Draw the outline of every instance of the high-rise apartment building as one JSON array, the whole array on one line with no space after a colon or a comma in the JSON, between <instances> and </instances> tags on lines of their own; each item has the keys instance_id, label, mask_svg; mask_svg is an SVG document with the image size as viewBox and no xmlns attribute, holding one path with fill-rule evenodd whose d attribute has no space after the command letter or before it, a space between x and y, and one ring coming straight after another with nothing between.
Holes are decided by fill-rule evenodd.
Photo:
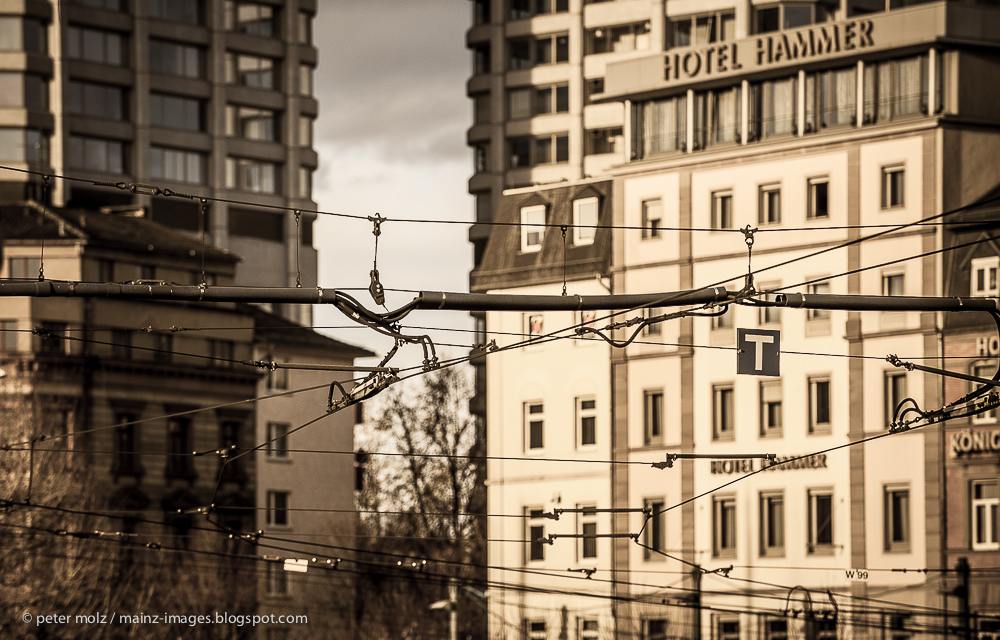
<instances>
[{"instance_id":1,"label":"high-rise apartment building","mask_svg":"<svg viewBox=\"0 0 1000 640\"><path fill-rule=\"evenodd\" d=\"M268 286L316 285L316 253L312 246L313 214L293 215L296 209L314 210L311 180L318 161L311 134L318 109L311 82L318 55L310 33L317 0L266 1L222 0L25 0L0 7L0 163L13 169L36 171L75 178L50 181L52 203L71 207L137 204L147 207L153 220L192 233L206 232L210 243L246 258L237 268L236 284ZM41 196L40 177L4 169L0 173L0 192L8 201ZM308 309L282 309L292 319L308 320ZM196 198L152 196L155 187ZM203 217L198 197L220 198L231 202L212 201ZM107 184L140 185L119 190Z\"/></svg>"},{"instance_id":2,"label":"high-rise apartment building","mask_svg":"<svg viewBox=\"0 0 1000 640\"><path fill-rule=\"evenodd\" d=\"M990 637L1000 603L989 578L997 565L996 418L991 412L903 433L890 428L900 406L934 410L959 398L972 386L888 364L888 354L988 377L997 369L993 323L961 314L715 306L710 317L690 317L649 325L627 348L548 341L487 355L482 376L489 453L504 459L490 467L491 606L497 626L519 626L526 637L750 638L943 637L957 629ZM552 293L587 293L574 268L590 198L613 211L606 275L615 294L666 292L722 285L738 292L753 271L753 298L767 303L777 293L996 297L995 203L989 202L938 225L917 222L996 196L995 148L1000 126L989 92L1000 70L999 10L996 2L707 2L624 0L598 2L474 2L477 21L467 35L476 66L468 87L477 107L469 144L486 143L469 190L490 190L478 220L502 225L474 227L470 238L483 244L470 280L474 291ZM585 322L556 312L490 313L480 323L481 339L503 347ZM737 375L737 328L781 332L780 376ZM609 442L611 455L567 472L567 459L588 458L577 450L585 395L595 397L596 443ZM616 126L614 154L593 154L588 131ZM610 390L580 388L577 378L608 361ZM724 461L732 453L773 454L796 462L764 471L761 461ZM658 469L675 452L719 456ZM666 308L635 309L619 320L659 317ZM534 92L531 110L516 111L524 87ZM634 325L606 333L620 342L633 334ZM595 569L590 582L574 581L583 569ZM584 348L593 350L585 366L575 361ZM892 225L901 230L867 239ZM573 494L571 506L554 498Z\"/></svg>"}]
</instances>

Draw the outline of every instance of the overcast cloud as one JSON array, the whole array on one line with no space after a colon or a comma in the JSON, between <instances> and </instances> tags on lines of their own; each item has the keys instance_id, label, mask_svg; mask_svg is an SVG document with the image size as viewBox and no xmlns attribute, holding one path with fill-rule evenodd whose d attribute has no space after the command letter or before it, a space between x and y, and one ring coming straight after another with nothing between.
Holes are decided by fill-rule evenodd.
<instances>
[{"instance_id":1,"label":"overcast cloud","mask_svg":"<svg viewBox=\"0 0 1000 640\"><path fill-rule=\"evenodd\" d=\"M414 3L383 0L320 0L313 36L320 54L314 82L321 112L314 132L321 165L314 178L314 195L321 210L389 218L379 238L378 267L385 288L466 291L473 250L467 240L468 225L392 223L393 218L472 220L473 202L466 189L473 162L464 138L471 121L471 105L464 91L470 68L470 55L463 44L471 10L466 0L424 0ZM334 288L368 287L373 258L374 240L371 223L321 216L317 226L316 245L320 253L320 286ZM467 313L422 313L409 317L408 323L466 329L472 326ZM336 337L383 352L392 344L364 330L334 331ZM338 312L325 308L317 310L316 324L322 326L350 324ZM471 335L456 333L431 334L436 342L471 343ZM386 305L391 309L410 300L415 294L389 292ZM411 346L412 355L403 354L402 366L418 365L423 355ZM368 308L376 308L367 290L354 293ZM464 356L466 350L444 348L446 356Z\"/></svg>"}]
</instances>

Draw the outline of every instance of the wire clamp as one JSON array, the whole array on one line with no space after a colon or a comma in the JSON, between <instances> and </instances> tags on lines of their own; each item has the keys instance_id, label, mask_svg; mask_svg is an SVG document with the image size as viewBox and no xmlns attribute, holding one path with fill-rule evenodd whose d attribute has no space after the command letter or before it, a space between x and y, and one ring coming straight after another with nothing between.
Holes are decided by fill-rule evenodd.
<instances>
[{"instance_id":1,"label":"wire clamp","mask_svg":"<svg viewBox=\"0 0 1000 640\"><path fill-rule=\"evenodd\" d=\"M666 455L665 461L661 461L652 463L652 467L655 469L659 469L672 468L674 464L678 457L678 454L672 453Z\"/></svg>"}]
</instances>

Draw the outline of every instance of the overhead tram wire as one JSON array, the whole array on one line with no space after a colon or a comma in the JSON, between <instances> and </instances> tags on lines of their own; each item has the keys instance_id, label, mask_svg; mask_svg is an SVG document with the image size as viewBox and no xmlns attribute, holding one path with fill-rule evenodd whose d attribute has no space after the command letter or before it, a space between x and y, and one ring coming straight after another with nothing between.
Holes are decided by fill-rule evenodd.
<instances>
[{"instance_id":1,"label":"overhead tram wire","mask_svg":"<svg viewBox=\"0 0 1000 640\"><path fill-rule=\"evenodd\" d=\"M0 165L0 170L9 171L38 176L45 180L52 179L85 183L89 185L159 197L205 201L280 211L291 215L304 213L342 218L367 223L371 222L370 216L366 215L307 209L297 207L258 203L231 198L208 196L177 192L171 189L145 183L98 181L81 177ZM493 220L472 222L463 220L381 217L382 223L393 222L412 224L437 224L470 226L474 224L502 227L523 226L520 222L510 222ZM759 230L764 233L791 231L820 231L880 228L892 230L896 225L889 224L873 225L841 225L798 227L778 227ZM630 225L580 225L552 223L532 223L532 227L557 228L584 228L635 231L649 230L649 227ZM741 229L722 229L707 227L658 227L662 231L728 233L740 233ZM937 226L961 224L975 225L983 223L973 221L956 223L932 222L933 217L907 226ZM981 200L969 206L980 206L1000 200L999 197Z\"/></svg>"}]
</instances>

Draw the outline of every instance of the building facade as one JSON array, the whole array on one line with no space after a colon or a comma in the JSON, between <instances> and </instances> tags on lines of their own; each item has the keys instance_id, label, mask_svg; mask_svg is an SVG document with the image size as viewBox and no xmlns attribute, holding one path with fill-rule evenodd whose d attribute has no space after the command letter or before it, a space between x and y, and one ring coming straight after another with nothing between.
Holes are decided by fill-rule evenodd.
<instances>
[{"instance_id":1,"label":"building facade","mask_svg":"<svg viewBox=\"0 0 1000 640\"><path fill-rule=\"evenodd\" d=\"M0 113L3 170L0 181L6 200L41 199L42 179L23 170L76 178L49 181L51 203L73 207L135 204L148 207L153 220L196 235L203 231L214 246L257 259L240 263L235 282L263 286L316 285L316 253L312 246L313 214L291 215L296 209L315 210L310 182L318 161L311 136L318 109L311 82L318 55L310 31L317 6L315 0L284 2L229 0L77 0L66 2L27 0L0 8L0 77L5 87ZM308 321L309 308L287 308L283 315ZM153 196L153 187L196 198ZM221 198L232 202L214 202L203 212L199 197ZM115 185L142 184L136 189L114 189Z\"/></svg>"},{"instance_id":2,"label":"building facade","mask_svg":"<svg viewBox=\"0 0 1000 640\"><path fill-rule=\"evenodd\" d=\"M612 202L611 289L616 293L668 292L720 285L739 292L752 271L755 300L783 292L929 296L970 294L971 275L954 275L957 268L979 270L986 284L970 295L989 295L995 248L986 243L953 265L942 225L913 223L977 202L997 186L990 167L998 129L986 88L1000 67L991 27L1000 17L996 7L963 2L665 3L637 1L503 4L487 29L474 24L468 39L476 55L477 34L491 33L490 60L505 63L491 76L491 117L504 147L498 189L580 176L573 158L585 158L588 113L599 108L620 117L620 143L600 175L612 182L606 196ZM714 314L649 325L642 339L610 353L612 477L611 540L614 604L603 603L613 627L599 632L644 638L941 637L959 625L956 562L966 552L974 567L971 609L988 626L998 603L991 584L995 459L948 453L945 433L963 443L960 424L889 433L900 401L931 410L959 397L937 377L891 366L884 358L940 359L975 342L941 313L803 310L731 305L708 310ZM523 81L537 89L562 72L572 74L569 104L580 106L581 119L534 111L523 126L536 133L575 122L567 153L543 167L522 168L519 121L503 116ZM736 376L736 328L781 331L781 376ZM514 408L530 398L493 398L517 386L492 371L510 374L507 354L486 373L488 433L502 440L517 432ZM764 453L796 461L763 471L761 461L680 461L667 470L652 467L671 453ZM522 231L559 215L553 205L538 214L530 201L513 216L500 204L496 221L519 221ZM507 291L481 284L495 242L523 254L497 226L472 277L474 290ZM586 93L590 71L606 52L593 44L599 33L616 34L596 92ZM521 79L521 33L532 33L535 66ZM533 378L559 380L566 376L553 353L550 369L530 368ZM571 23L564 59L559 57L558 18ZM517 290L549 281L526 270ZM500 203L526 200L522 189L504 193ZM538 231L543 244L559 232L558 224ZM480 76L473 74L468 88L475 99ZM888 235L878 232L895 225L913 225ZM485 330L492 339L494 314L488 314ZM490 476L491 493L507 480ZM641 510L660 504L658 519ZM978 232L990 234L987 212ZM655 307L627 317L664 313ZM545 33L554 34L550 60ZM550 185L527 189L542 196ZM491 452L507 446L489 439Z\"/></svg>"}]
</instances>

